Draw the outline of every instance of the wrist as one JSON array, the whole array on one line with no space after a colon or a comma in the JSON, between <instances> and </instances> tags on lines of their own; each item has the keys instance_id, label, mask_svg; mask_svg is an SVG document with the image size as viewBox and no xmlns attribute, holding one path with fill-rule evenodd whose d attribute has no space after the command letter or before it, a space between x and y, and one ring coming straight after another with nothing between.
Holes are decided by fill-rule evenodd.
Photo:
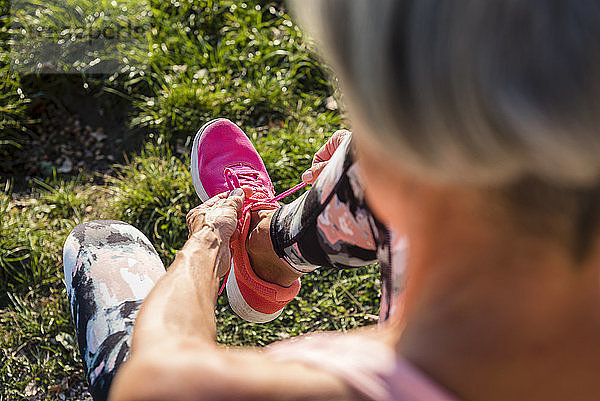
<instances>
[{"instance_id":1,"label":"wrist","mask_svg":"<svg viewBox=\"0 0 600 401\"><path fill-rule=\"evenodd\" d=\"M179 265L190 271L195 277L202 276L204 281L213 276L218 280L216 269L220 250L223 245L223 239L216 233L213 230L204 228L197 231L192 235L188 239L179 252L177 258L187 262Z\"/></svg>"},{"instance_id":2,"label":"wrist","mask_svg":"<svg viewBox=\"0 0 600 401\"><path fill-rule=\"evenodd\" d=\"M206 224L201 228L193 232L184 246L184 248L190 248L206 250L218 250L223 244L225 242L223 237L219 233L217 229L214 226Z\"/></svg>"},{"instance_id":3,"label":"wrist","mask_svg":"<svg viewBox=\"0 0 600 401\"><path fill-rule=\"evenodd\" d=\"M195 276L202 276L206 281L209 277L217 280L225 274L229 267L230 263L230 246L229 238L222 235L220 231L208 226L196 231L188 239L183 248L179 251L181 257L189 260L188 266L193 272Z\"/></svg>"}]
</instances>

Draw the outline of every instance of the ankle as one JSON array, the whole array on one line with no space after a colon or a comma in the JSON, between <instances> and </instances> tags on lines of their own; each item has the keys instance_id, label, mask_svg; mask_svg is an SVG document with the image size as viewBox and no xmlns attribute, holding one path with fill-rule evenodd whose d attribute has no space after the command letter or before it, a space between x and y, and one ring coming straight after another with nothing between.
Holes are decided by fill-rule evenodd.
<instances>
[{"instance_id":1,"label":"ankle","mask_svg":"<svg viewBox=\"0 0 600 401\"><path fill-rule=\"evenodd\" d=\"M259 210L252 212L250 231L247 238L246 244L246 248L250 261L251 266L257 276L266 281L287 287L292 285L301 275L293 269L284 261L277 256L273 248L270 236L270 225L274 210Z\"/></svg>"}]
</instances>

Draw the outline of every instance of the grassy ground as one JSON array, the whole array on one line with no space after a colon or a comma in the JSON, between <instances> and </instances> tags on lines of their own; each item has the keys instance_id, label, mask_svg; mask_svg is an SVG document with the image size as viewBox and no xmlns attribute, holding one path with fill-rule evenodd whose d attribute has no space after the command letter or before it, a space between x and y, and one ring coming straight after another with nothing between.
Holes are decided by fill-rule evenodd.
<instances>
[{"instance_id":1,"label":"grassy ground","mask_svg":"<svg viewBox=\"0 0 600 401\"><path fill-rule=\"evenodd\" d=\"M26 191L11 195L11 178L19 172L2 170L0 198L0 400L33 399L55 399L83 378L62 278L61 246L69 231L80 222L96 218L117 218L140 228L152 241L167 266L186 237L185 214L197 201L190 181L188 154L175 150L188 147L193 134L207 120L221 115L241 124L260 151L279 191L296 183L317 148L335 130L344 125L340 112L330 105L334 93L326 71L308 47L306 40L278 1L152 1L139 13L152 28L144 32L145 51L128 55L130 67L113 74L83 74L81 79L103 92L126 99L132 110L128 123L131 129L142 127L148 134L143 148L122 165L114 166L110 176L94 177L90 171L71 176L52 175L31 180ZM231 313L225 296L219 299L217 314L220 341L229 344L263 344L313 330L345 330L373 322L378 306L379 283L375 266L351 271L321 271L306 278L299 296L276 322L262 325L246 323ZM0 35L4 52L0 61L0 159L9 159L28 136L32 136L28 92L21 89L22 77L9 67L6 53L10 23L7 2L1 1ZM30 24L49 24L41 17Z\"/></svg>"}]
</instances>

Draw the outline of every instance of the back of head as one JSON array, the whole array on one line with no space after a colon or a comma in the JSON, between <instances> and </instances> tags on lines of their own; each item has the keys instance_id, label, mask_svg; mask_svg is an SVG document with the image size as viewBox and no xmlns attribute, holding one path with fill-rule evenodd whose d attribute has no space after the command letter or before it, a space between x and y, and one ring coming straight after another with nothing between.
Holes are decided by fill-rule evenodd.
<instances>
[{"instance_id":1,"label":"back of head","mask_svg":"<svg viewBox=\"0 0 600 401\"><path fill-rule=\"evenodd\" d=\"M600 0L565 1L561 0L460 0L303 0L292 3L294 11L319 44L322 55L331 63L339 77L351 114L366 126L387 159L402 171L423 179L447 185L479 186L499 195L513 211L514 222L537 235L556 236L570 249L575 260L582 262L588 257L597 233L600 201Z\"/></svg>"},{"instance_id":2,"label":"back of head","mask_svg":"<svg viewBox=\"0 0 600 401\"><path fill-rule=\"evenodd\" d=\"M403 169L430 179L449 183L499 185L515 182L524 177L531 177L555 185L580 188L596 186L600 171L600 1L586 0L571 2L560 0L471 0L453 1L431 0L303 0L294 3L294 10L322 46L323 54L339 74L345 94L382 145Z\"/></svg>"}]
</instances>

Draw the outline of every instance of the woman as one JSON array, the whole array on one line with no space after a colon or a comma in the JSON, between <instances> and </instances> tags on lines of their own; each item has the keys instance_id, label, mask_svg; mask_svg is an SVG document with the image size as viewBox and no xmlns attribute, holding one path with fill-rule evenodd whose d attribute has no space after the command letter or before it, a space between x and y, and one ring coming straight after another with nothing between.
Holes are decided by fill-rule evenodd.
<instances>
[{"instance_id":1,"label":"woman","mask_svg":"<svg viewBox=\"0 0 600 401\"><path fill-rule=\"evenodd\" d=\"M190 215L190 238L166 275L161 278L146 299L135 324L131 356L119 372L111 391L111 400L194 399L259 399L536 400L600 400L600 347L598 210L600 163L597 113L600 36L600 2L444 1L424 0L352 2L342 1L298 1L297 13L305 17L340 77L352 118L353 142L368 207L389 230L405 235L409 247L404 289L394 315L375 330L346 334L323 334L273 346L272 350L224 349L215 345L213 310L220 275L229 270L229 240L239 240L238 213L250 214L248 227L252 227L252 198L254 191L229 191L212 198ZM327 167L317 181L344 178L343 161ZM278 214L263 218L277 227ZM280 253L276 255L293 264L299 261ZM356 190L356 180L347 179L351 189ZM277 251L277 240L272 238L273 249L262 252ZM333 155L344 160L349 152Z\"/></svg>"}]
</instances>

